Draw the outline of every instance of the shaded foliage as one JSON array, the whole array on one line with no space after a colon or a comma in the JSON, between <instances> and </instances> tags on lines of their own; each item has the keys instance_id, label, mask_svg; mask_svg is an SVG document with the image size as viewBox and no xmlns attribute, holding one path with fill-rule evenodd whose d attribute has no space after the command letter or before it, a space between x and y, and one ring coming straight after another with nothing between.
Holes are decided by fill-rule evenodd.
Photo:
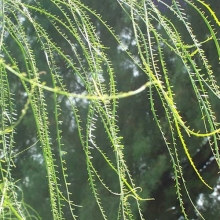
<instances>
[{"instance_id":1,"label":"shaded foliage","mask_svg":"<svg viewBox=\"0 0 220 220\"><path fill-rule=\"evenodd\" d=\"M1 129L1 205L0 218L33 219L86 219L178 219L204 218L208 216L218 216L216 208L219 201L209 188L218 189L219 152L218 148L219 138L219 78L216 73L219 69L219 21L213 5L209 6L203 1L111 1L81 1L76 0L66 1L53 0L49 1L18 1L2 0L1 5L0 71L1 101Z\"/></svg>"}]
</instances>

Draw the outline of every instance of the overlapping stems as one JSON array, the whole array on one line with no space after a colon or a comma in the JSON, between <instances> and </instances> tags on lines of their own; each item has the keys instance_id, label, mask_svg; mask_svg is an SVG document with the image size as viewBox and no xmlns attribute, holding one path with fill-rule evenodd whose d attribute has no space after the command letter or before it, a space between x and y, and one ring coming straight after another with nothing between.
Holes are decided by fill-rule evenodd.
<instances>
[{"instance_id":1,"label":"overlapping stems","mask_svg":"<svg viewBox=\"0 0 220 220\"><path fill-rule=\"evenodd\" d=\"M16 1L4 0L2 4L2 16L1 25L0 48L9 61L10 65L1 60L1 77L0 81L1 91L1 139L3 160L7 165L1 165L2 180L5 180L1 188L2 197L1 201L2 205L11 202L11 212L20 219L24 219L24 213L16 199L16 194L13 194L13 180L10 174L12 163L13 134L17 124L14 115L13 100L10 90L7 74L12 73L20 79L27 94L28 100L23 112L25 114L29 105L34 116L39 138L42 148L47 171L51 206L54 219L63 219L63 205L67 202L73 219L77 218L74 212L76 206L71 199L69 188L69 183L66 169L60 124L61 124L62 107L59 102L59 96L66 96L73 112L79 136L84 152L90 186L103 218L109 219L105 211L96 185L96 181L100 182L107 190L119 198L118 219L134 219L128 198L135 198L139 215L143 220L139 202L146 199L141 198L128 169L123 153L124 149L117 124L117 106L118 100L141 92L149 87L149 97L153 114L170 155L173 168L177 194L183 214L187 218L181 194L181 183L182 183L190 199L181 168L176 139L179 139L191 164L201 181L207 186L211 188L202 177L194 164L188 148L185 142L183 133L202 138L207 137L214 156L219 165L220 159L217 142L219 138L219 125L215 118L215 114L209 99L208 90L219 98L220 91L214 77L212 69L201 46L210 40L214 41L218 55L220 50L219 43L213 28L201 9L193 1L185 0L189 5L197 11L210 33L210 37L200 43L194 34L183 8L174 0L171 6L162 1L158 1L169 9L185 28L191 40L192 45L185 44L177 27L158 10L152 1L140 1L126 0L118 2L131 21L135 40L139 55L139 59L124 47L124 51L137 67L148 76L149 81L144 83L138 90L122 93L116 92L115 79L116 73L106 55L105 48L100 42L96 31L89 18L89 13L96 16L123 49L123 45L110 27L93 11L78 1L66 1L54 0L50 2L58 10L62 17L55 15L44 9L38 3L31 5ZM164 45L180 59L189 77L203 120L205 133L196 132L184 122L177 108L164 54L164 48L160 45ZM45 85L41 82L35 56L31 48L30 40L26 34L22 24L22 19L29 21L35 31L37 39L44 53L50 77L52 81L52 87ZM118 177L119 185L118 193L110 189L93 164L93 151L98 151L100 156L104 159L106 163ZM67 90L62 78L62 74L57 63L57 57L65 62L70 70L71 74L75 74L86 90L83 94L72 93ZM68 55L64 53L59 45L55 43L47 31L32 16L32 12L41 14L48 20L65 42L71 48L74 60ZM45 91L53 92L54 115L56 131L56 141L59 154L59 160L57 162L53 153L48 115L48 108L45 98ZM115 164L107 157L103 147L98 145L95 133L97 126L97 121L100 121L106 133L110 148L114 153ZM171 141L168 141L159 118L156 112L154 96L155 92L159 95L171 133ZM4 44L5 35L10 35L20 50L25 70L20 70L17 59L11 56ZM86 123L86 128L83 128L81 117L76 103L78 98L86 100L88 111ZM61 190L56 167L60 164L65 191ZM199 0L200 5L207 9L217 22L214 12L204 2ZM200 71L200 65L193 60L195 55L199 57L204 68ZM103 74L106 70L108 74L110 85L106 85ZM160 24L166 35L161 34L154 24ZM144 23L144 31L139 25ZM8 197L8 191L12 192L12 196ZM76 43L80 48L81 54L76 47ZM16 24L12 20L10 16L15 20ZM193 47L194 53L190 52ZM0 214L5 210L1 209Z\"/></svg>"}]
</instances>

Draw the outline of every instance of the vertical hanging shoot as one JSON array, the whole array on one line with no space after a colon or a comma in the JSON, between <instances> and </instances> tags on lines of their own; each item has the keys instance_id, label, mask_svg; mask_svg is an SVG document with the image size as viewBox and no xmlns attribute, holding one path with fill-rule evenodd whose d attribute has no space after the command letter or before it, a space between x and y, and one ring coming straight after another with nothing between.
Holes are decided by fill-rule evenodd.
<instances>
[{"instance_id":1,"label":"vertical hanging shoot","mask_svg":"<svg viewBox=\"0 0 220 220\"><path fill-rule=\"evenodd\" d=\"M14 218L18 219L41 218L37 212L23 201L23 194L19 189L19 180L13 178L16 156L30 150L30 158L44 170L47 184L44 200L49 203L51 210L47 217L59 220L67 217L74 219L96 208L100 211L95 218L110 219L137 219L144 219L141 207L144 202L150 202L151 198L142 198L141 188L136 185L135 173L131 169L136 164L129 165L125 158L127 149L120 129L119 106L122 99L145 94L144 100L149 103L152 117L158 128L165 147L170 157L177 196L184 218L188 219L182 194L184 190L198 215L203 218L191 197L187 187L187 180L183 171L184 157L188 160L195 173L204 185L211 189L208 178L203 176L193 159L197 149L190 148L190 140L200 143L207 142L219 167L220 157L218 148L220 127L216 113L216 102L219 102L220 92L211 57L206 54L205 48L210 45L214 48L213 52L219 62L220 51L218 31L213 26L219 27L219 20L213 9L206 2L199 0L195 1L187 0L159 1L149 0L145 1L125 0L115 1L126 19L132 38L131 43L128 47L117 33L94 11L78 0L19 1L11 0L1 0L0 5L0 150L0 219ZM118 73L116 62L108 53L111 48L107 48L101 41L101 31L108 33L126 59L124 66L129 65L139 73L145 76L140 88L118 91ZM22 123L30 126L30 135L24 134L28 139L19 144L15 142L16 131ZM206 36L198 36L193 20L187 13L191 10L196 13L207 32ZM179 100L184 100L185 92L191 98L193 110L189 113ZM81 173L86 173L85 192L80 192L78 183ZM81 198L87 193L87 187L93 199L91 204ZM31 187L31 180L27 173L21 184ZM109 212L109 206L113 207L114 213ZM14 100L12 93L21 99ZM44 181L41 175L37 180Z\"/></svg>"}]
</instances>

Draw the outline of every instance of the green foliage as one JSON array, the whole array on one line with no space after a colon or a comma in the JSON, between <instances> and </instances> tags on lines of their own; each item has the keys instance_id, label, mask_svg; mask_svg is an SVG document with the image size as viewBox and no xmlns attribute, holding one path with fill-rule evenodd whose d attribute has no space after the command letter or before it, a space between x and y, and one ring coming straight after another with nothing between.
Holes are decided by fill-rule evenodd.
<instances>
[{"instance_id":1,"label":"green foliage","mask_svg":"<svg viewBox=\"0 0 220 220\"><path fill-rule=\"evenodd\" d=\"M205 141L210 148L218 167L220 163L218 144L220 127L217 115L220 91L215 73L220 53L218 34L214 27L218 28L220 22L213 9L203 1L172 1L171 5L163 1L158 1L159 7L156 7L155 1L136 1L130 0L116 1L110 5L123 15L121 20L127 27L122 30L116 25L115 31L92 9L93 5L87 6L78 0L23 1L1 0L0 47L0 80L1 96L0 100L1 170L0 186L1 190L0 211L1 219L39 219L43 216L48 219L89 219L144 219L142 208L144 204L152 202L151 194L160 183L160 179L169 169L169 160L173 169L172 176L182 215L188 220L188 214L183 203L188 199L198 216L202 217L188 188L183 166L186 157L194 171L194 175L208 188L213 189L207 176L203 177L193 158L197 151L197 147L189 148L194 144L200 145ZM191 9L196 14L208 34L201 37L197 35L192 19L188 15ZM211 57L206 54L206 49L210 44L213 49ZM130 105L143 107L135 111L129 109ZM32 190L40 191L39 195L30 195ZM160 7L172 13L168 16ZM43 211L40 203L45 200ZM107 35L111 40L104 40ZM16 136L16 132L24 135ZM164 155L164 147L168 153Z\"/></svg>"}]
</instances>

